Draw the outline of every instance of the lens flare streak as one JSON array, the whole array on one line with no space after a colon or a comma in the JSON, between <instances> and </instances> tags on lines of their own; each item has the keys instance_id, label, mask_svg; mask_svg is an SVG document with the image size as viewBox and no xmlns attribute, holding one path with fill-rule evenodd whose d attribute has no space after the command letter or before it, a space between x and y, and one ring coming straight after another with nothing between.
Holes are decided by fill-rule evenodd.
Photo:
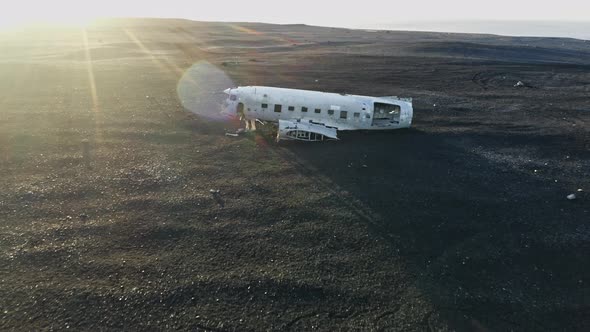
<instances>
[{"instance_id":1,"label":"lens flare streak","mask_svg":"<svg viewBox=\"0 0 590 332\"><path fill-rule=\"evenodd\" d=\"M92 99L92 103L93 111L97 112L99 111L98 96L97 92L96 83L91 55L90 50L87 31L86 29L82 29L83 35L83 39L85 51L85 58L86 62L89 81L91 95Z\"/></svg>"},{"instance_id":2,"label":"lens flare streak","mask_svg":"<svg viewBox=\"0 0 590 332\"><path fill-rule=\"evenodd\" d=\"M183 75L184 71L168 58L164 58L164 63L154 56L154 55L136 35L135 33L127 29L124 29L126 34L138 47L141 51L149 56L152 62L153 62L164 71L174 71L180 77Z\"/></svg>"}]
</instances>

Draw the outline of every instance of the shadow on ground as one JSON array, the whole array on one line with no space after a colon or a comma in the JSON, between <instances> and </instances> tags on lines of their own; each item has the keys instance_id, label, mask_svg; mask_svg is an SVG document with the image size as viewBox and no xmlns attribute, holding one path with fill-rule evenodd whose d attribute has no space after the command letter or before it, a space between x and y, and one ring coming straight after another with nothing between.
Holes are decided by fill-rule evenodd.
<instances>
[{"instance_id":1,"label":"shadow on ground","mask_svg":"<svg viewBox=\"0 0 590 332\"><path fill-rule=\"evenodd\" d=\"M278 149L284 158L292 161L305 176L314 177L331 192L343 209L353 209L358 213L359 221L369 223L376 237L382 237L390 242L392 255L399 255L406 263L408 273L415 278L415 283L452 325L469 329L484 329L488 327L500 330L520 329L535 330L569 328L577 330L588 329L586 317L590 309L590 289L584 283L590 276L590 270L584 262L590 253L587 240L587 208L580 202L571 202L564 199L565 188L510 166L490 160L469 150L463 143L471 135L443 134L413 129L403 131L375 133L349 133L342 135L341 140L322 144L305 144L288 142ZM491 134L486 144L498 144ZM564 314L572 325L564 326ZM476 137L481 143L482 134ZM375 266L376 271L385 267Z\"/></svg>"}]
</instances>

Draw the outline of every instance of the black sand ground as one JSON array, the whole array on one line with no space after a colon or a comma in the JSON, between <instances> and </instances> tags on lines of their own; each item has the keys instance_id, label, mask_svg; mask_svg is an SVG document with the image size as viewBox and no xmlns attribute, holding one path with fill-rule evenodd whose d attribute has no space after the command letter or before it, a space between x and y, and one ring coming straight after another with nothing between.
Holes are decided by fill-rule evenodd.
<instances>
[{"instance_id":1,"label":"black sand ground","mask_svg":"<svg viewBox=\"0 0 590 332\"><path fill-rule=\"evenodd\" d=\"M590 42L570 39L526 38L430 33L355 31L304 26L199 23L173 20L109 21L86 29L36 29L0 33L0 330L125 330L198 329L218 331L277 330L590 330ZM220 68L237 85L266 85L374 95L398 95L416 98L413 129L378 133L342 133L340 141L317 144L273 143L270 131L236 138L223 135L232 126L193 115L182 106L176 90L181 76L194 64ZM90 166L85 163L82 140L88 140ZM206 89L217 77L204 77L199 83ZM513 87L520 80L526 87Z\"/></svg>"}]
</instances>

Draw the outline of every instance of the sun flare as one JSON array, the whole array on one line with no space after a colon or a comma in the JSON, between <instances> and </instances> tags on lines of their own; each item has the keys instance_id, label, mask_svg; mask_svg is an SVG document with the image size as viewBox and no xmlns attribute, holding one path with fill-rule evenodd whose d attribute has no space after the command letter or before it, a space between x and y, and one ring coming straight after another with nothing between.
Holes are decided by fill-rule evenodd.
<instances>
[{"instance_id":1,"label":"sun flare","mask_svg":"<svg viewBox=\"0 0 590 332\"><path fill-rule=\"evenodd\" d=\"M30 4L27 7L27 0L21 5L15 5L7 11L0 14L0 28L10 28L23 26L38 25L77 27L84 27L88 25L99 17L101 13L93 13L78 6L74 6L66 7L55 4L53 5L40 3Z\"/></svg>"},{"instance_id":2,"label":"sun flare","mask_svg":"<svg viewBox=\"0 0 590 332\"><path fill-rule=\"evenodd\" d=\"M44 25L54 27L88 27L91 23L97 19L97 17L71 16L67 16L62 16L49 17L37 18L27 17L13 18L4 20L4 19L0 21L0 29L11 28L16 28L26 26L31 26Z\"/></svg>"}]
</instances>

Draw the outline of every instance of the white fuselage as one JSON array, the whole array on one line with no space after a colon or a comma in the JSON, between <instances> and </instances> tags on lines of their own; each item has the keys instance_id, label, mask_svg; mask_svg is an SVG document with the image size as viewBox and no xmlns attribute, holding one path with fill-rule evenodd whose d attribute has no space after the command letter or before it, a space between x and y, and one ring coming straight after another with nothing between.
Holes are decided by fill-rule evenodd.
<instances>
[{"instance_id":1,"label":"white fuselage","mask_svg":"<svg viewBox=\"0 0 590 332\"><path fill-rule=\"evenodd\" d=\"M321 124L321 125L339 130L381 130L405 128L410 127L412 121L413 111L411 99L392 97L374 97L282 88L258 86L248 86L229 89L225 91L229 96L224 105L225 112L242 116L246 119L258 119L264 121L279 122L279 120Z\"/></svg>"}]
</instances>

